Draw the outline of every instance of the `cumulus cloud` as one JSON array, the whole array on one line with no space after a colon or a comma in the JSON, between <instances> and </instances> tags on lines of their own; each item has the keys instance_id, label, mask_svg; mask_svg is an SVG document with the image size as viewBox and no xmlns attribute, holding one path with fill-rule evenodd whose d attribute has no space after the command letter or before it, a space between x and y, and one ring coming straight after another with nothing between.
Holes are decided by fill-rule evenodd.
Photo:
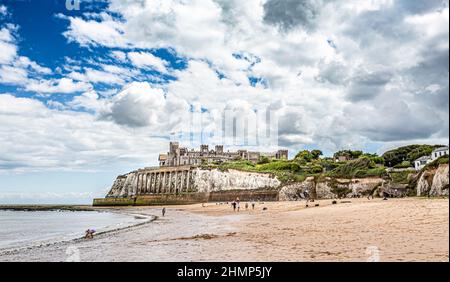
<instances>
[{"instance_id":1,"label":"cumulus cloud","mask_svg":"<svg viewBox=\"0 0 450 282\"><path fill-rule=\"evenodd\" d=\"M29 74L40 75L51 74L52 71L48 68L44 67L24 56L19 56L19 50L14 33L17 32L18 27L12 24L7 23L0 27L0 83L16 85L26 85L29 79ZM4 11L6 12L6 7ZM1 13L1 6L0 11Z\"/></svg>"},{"instance_id":2,"label":"cumulus cloud","mask_svg":"<svg viewBox=\"0 0 450 282\"><path fill-rule=\"evenodd\" d=\"M34 81L29 84L25 86L25 90L27 91L41 93L61 93L65 94L70 93L81 92L89 90L93 86L89 84L82 82L77 82L71 79L67 78L62 78L58 80L38 81L40 82Z\"/></svg>"},{"instance_id":3,"label":"cumulus cloud","mask_svg":"<svg viewBox=\"0 0 450 282\"><path fill-rule=\"evenodd\" d=\"M91 171L99 169L112 163L121 164L128 164L132 163L143 164L158 157L155 151L165 150L166 142L162 139L152 136L148 131L130 130L113 122L102 120L89 113L69 110L61 111L57 109L50 109L41 102L30 98L17 98L9 94L0 94L0 150L0 172L22 172L58 170L76 170Z\"/></svg>"},{"instance_id":4,"label":"cumulus cloud","mask_svg":"<svg viewBox=\"0 0 450 282\"><path fill-rule=\"evenodd\" d=\"M323 1L299 0L269 0L263 4L265 13L264 17L264 21L269 24L276 25L285 30L287 30L298 27L309 30L315 27L317 23L316 19L320 11L321 6L323 5Z\"/></svg>"},{"instance_id":5,"label":"cumulus cloud","mask_svg":"<svg viewBox=\"0 0 450 282\"><path fill-rule=\"evenodd\" d=\"M133 65L139 68L152 68L162 73L167 73L167 67L166 69L167 62L159 58L150 53L140 52L129 52L127 55Z\"/></svg>"},{"instance_id":6,"label":"cumulus cloud","mask_svg":"<svg viewBox=\"0 0 450 282\"><path fill-rule=\"evenodd\" d=\"M109 101L109 110L102 113L102 118L110 119L119 124L134 128L139 127L146 127L150 130L154 130L161 133L165 131L166 135L172 128L174 119L179 120L189 112L189 105L181 99L170 96L167 97L162 89L155 88L146 82L134 82L127 86Z\"/></svg>"}]
</instances>

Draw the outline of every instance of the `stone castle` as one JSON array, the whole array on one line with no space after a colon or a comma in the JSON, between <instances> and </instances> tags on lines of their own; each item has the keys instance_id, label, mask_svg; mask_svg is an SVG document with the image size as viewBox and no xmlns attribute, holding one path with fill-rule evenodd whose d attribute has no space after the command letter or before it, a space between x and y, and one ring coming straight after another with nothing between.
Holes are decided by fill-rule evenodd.
<instances>
[{"instance_id":1,"label":"stone castle","mask_svg":"<svg viewBox=\"0 0 450 282\"><path fill-rule=\"evenodd\" d=\"M218 164L230 161L245 160L255 163L259 161L262 157L266 157L270 159L288 159L288 150L279 150L275 152L255 152L244 150L240 150L232 152L228 151L224 152L224 145L216 145L214 149L210 150L208 145L201 145L199 151L192 149L190 150L180 146L178 142L170 142L168 154L160 154L159 159L159 163L161 167L168 167L192 165L212 164L214 163Z\"/></svg>"},{"instance_id":2,"label":"stone castle","mask_svg":"<svg viewBox=\"0 0 450 282\"><path fill-rule=\"evenodd\" d=\"M209 150L209 146L203 144L198 151L181 148L178 142L170 142L169 153L159 155L159 166L143 168L117 177L108 194L105 198L94 200L94 205L100 206L117 205L147 205L170 204L185 204L212 201L228 201L237 197L244 199L254 199L266 201L277 199L279 193L276 189L281 183L274 175L266 173L243 172L231 170L224 172L214 169L203 169L202 164L217 164L237 160L245 160L257 163L263 156L272 159L288 159L288 150L279 150L273 153L255 152L241 150L234 152L225 152L222 145L215 146L214 150Z\"/></svg>"}]
</instances>

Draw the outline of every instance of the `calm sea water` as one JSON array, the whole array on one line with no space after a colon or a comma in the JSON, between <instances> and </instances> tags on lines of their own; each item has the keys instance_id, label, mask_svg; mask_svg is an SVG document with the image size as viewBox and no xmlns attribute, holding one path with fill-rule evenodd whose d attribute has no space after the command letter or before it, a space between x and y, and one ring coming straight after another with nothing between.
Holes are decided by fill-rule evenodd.
<instances>
[{"instance_id":1,"label":"calm sea water","mask_svg":"<svg viewBox=\"0 0 450 282\"><path fill-rule=\"evenodd\" d=\"M19 248L75 239L84 236L85 229L93 229L98 232L112 230L129 226L145 221L145 218L129 215L104 212L86 211L88 212L74 211L0 211L0 250Z\"/></svg>"}]
</instances>

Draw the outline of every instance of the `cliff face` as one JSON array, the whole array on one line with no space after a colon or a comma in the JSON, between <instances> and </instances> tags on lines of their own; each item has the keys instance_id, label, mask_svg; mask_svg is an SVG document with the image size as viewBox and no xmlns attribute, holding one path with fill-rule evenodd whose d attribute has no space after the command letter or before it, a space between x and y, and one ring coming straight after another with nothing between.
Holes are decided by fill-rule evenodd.
<instances>
[{"instance_id":1,"label":"cliff face","mask_svg":"<svg viewBox=\"0 0 450 282\"><path fill-rule=\"evenodd\" d=\"M275 177L269 174L246 172L235 170L228 170L227 172L223 172L216 169L208 170L197 169L194 170L193 181L198 192L209 192L233 190L250 190L264 188L276 188L280 186L281 182Z\"/></svg>"},{"instance_id":2,"label":"cliff face","mask_svg":"<svg viewBox=\"0 0 450 282\"><path fill-rule=\"evenodd\" d=\"M234 190L250 190L266 188L275 188L279 187L281 183L277 178L270 174L255 173L232 170L225 172L220 171L216 169L210 170L203 170L199 168L192 170L192 177L190 180L191 192L198 192L203 193ZM132 172L125 175L118 176L116 180L115 180L107 197L112 198L130 197L137 196L138 172Z\"/></svg>"},{"instance_id":3,"label":"cliff face","mask_svg":"<svg viewBox=\"0 0 450 282\"><path fill-rule=\"evenodd\" d=\"M334 178L326 177L326 178L317 180L313 177L308 177L305 181L285 186L280 191L280 200L284 200L287 201L300 199L304 196L302 195L306 190L311 197L318 199L332 199L341 196L362 195L366 195L370 193L384 182L382 178L367 178L345 179Z\"/></svg>"},{"instance_id":4,"label":"cliff face","mask_svg":"<svg viewBox=\"0 0 450 282\"><path fill-rule=\"evenodd\" d=\"M384 191L390 194L395 195L394 191L401 191L406 189L406 184L401 187L391 182L378 177L367 178L344 179L327 177L321 178L308 177L305 181L287 185L281 188L279 192L279 200L285 201L302 199L306 190L311 197L318 199L328 199L340 197L348 197L354 195L367 195L376 191L379 193ZM275 189L280 188L281 183L277 178L270 174L247 172L235 170L231 170L224 172L216 169L208 170L198 168L191 170L192 176L190 179L190 191L195 192L204 193L237 190ZM415 187L418 196L440 196L449 194L449 164L442 164L437 167L428 169L417 175L417 183ZM111 188L107 196L110 198L123 198L137 195L138 172L132 172L125 175L118 176Z\"/></svg>"},{"instance_id":5,"label":"cliff face","mask_svg":"<svg viewBox=\"0 0 450 282\"><path fill-rule=\"evenodd\" d=\"M422 172L417 183L416 192L417 190L417 196L438 196L449 195L449 164L442 164L435 168L427 169Z\"/></svg>"},{"instance_id":6,"label":"cliff face","mask_svg":"<svg viewBox=\"0 0 450 282\"><path fill-rule=\"evenodd\" d=\"M111 189L107 196L108 197L125 197L132 196L136 195L137 187L137 174L134 172L128 174L119 176L117 178L113 184Z\"/></svg>"}]
</instances>

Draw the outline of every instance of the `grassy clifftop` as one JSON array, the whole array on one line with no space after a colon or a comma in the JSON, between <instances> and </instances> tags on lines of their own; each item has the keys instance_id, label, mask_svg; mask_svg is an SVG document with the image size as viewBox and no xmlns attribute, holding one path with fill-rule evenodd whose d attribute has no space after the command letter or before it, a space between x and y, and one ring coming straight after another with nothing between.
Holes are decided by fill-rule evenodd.
<instances>
[{"instance_id":1,"label":"grassy clifftop","mask_svg":"<svg viewBox=\"0 0 450 282\"><path fill-rule=\"evenodd\" d=\"M342 162L337 162L333 159L329 158L319 158L320 154L312 154L308 151L302 151L292 160L273 160L263 159L257 164L247 161L240 161L230 162L214 165L209 165L208 168L217 168L220 170L225 171L229 169L233 169L252 172L265 173L271 173L277 176L280 181L285 182L299 182L305 180L308 176L327 177L325 176L340 178L358 178L382 176L386 173L383 165L379 164L380 160L378 156L361 155L358 159Z\"/></svg>"},{"instance_id":2,"label":"grassy clifftop","mask_svg":"<svg viewBox=\"0 0 450 282\"><path fill-rule=\"evenodd\" d=\"M322 152L318 150L307 151L309 150L300 151L293 160L278 160L263 158L256 164L249 161L243 160L218 164L209 164L205 166L208 168L216 168L223 171L230 169L253 172L264 173L271 173L277 176L279 180L285 183L290 182L301 182L310 176L319 177L348 178L387 177L391 179L393 183L404 184L409 183L411 174L413 169L412 164L414 160L421 156L430 154L433 150L442 145L411 145L392 150L387 152L381 156L374 154L370 154L359 151L344 150L335 153L333 158L321 158ZM436 166L443 163L448 163L448 156L444 156L427 166ZM392 171L388 173L385 167L392 167L406 169Z\"/></svg>"}]
</instances>

